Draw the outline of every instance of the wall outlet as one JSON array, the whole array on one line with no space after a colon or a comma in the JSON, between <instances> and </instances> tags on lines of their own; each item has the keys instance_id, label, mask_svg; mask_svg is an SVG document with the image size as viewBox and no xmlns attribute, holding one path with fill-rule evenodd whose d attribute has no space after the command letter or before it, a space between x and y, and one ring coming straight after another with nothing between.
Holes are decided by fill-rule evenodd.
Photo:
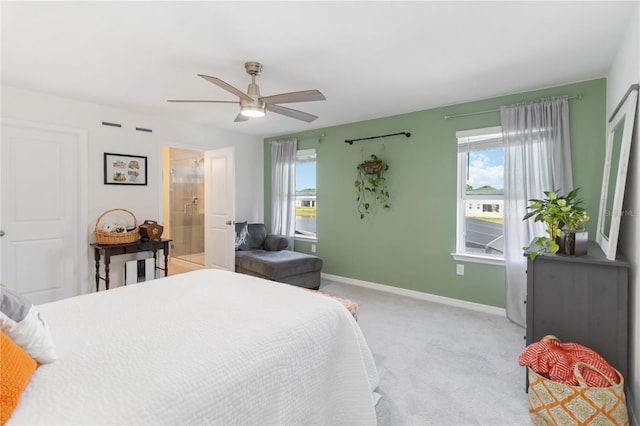
<instances>
[{"instance_id":1,"label":"wall outlet","mask_svg":"<svg viewBox=\"0 0 640 426\"><path fill-rule=\"evenodd\" d=\"M312 253L316 253L316 244L311 244L311 251Z\"/></svg>"},{"instance_id":2,"label":"wall outlet","mask_svg":"<svg viewBox=\"0 0 640 426\"><path fill-rule=\"evenodd\" d=\"M457 264L456 267L456 271L457 275L464 275L464 265L462 264Z\"/></svg>"}]
</instances>

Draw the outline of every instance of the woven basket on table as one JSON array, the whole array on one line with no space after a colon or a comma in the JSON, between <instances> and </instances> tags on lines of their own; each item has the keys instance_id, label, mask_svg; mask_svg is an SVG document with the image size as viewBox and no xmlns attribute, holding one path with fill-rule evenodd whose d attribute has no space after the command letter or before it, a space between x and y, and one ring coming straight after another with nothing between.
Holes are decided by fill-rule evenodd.
<instances>
[{"instance_id":1,"label":"woven basket on table","mask_svg":"<svg viewBox=\"0 0 640 426\"><path fill-rule=\"evenodd\" d=\"M106 211L97 219L94 230L95 239L97 244L123 244L135 242L139 239L139 229L135 215L126 209L115 208ZM134 229L126 232L110 232L104 231L98 228L101 219L106 215L115 211L122 211L127 213L132 216L134 224Z\"/></svg>"}]
</instances>

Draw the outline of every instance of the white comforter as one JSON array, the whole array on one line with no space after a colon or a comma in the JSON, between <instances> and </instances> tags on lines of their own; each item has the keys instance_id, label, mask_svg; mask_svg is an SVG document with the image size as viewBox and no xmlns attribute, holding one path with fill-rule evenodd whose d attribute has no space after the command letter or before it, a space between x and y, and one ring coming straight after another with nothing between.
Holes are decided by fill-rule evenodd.
<instances>
[{"instance_id":1,"label":"white comforter","mask_svg":"<svg viewBox=\"0 0 640 426\"><path fill-rule=\"evenodd\" d=\"M373 391L377 384L377 374L373 358L357 324L344 307L335 300L295 287L219 270L203 270L63 300L37 307L51 328L58 356L57 362L40 366L34 374L8 424L154 424L182 425L201 424L239 424L254 425L277 424L376 424Z\"/></svg>"}]
</instances>

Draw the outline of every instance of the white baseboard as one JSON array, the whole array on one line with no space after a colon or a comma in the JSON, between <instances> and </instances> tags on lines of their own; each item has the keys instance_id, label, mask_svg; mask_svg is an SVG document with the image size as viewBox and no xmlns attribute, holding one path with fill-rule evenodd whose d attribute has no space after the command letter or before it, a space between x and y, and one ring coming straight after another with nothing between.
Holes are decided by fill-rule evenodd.
<instances>
[{"instance_id":1,"label":"white baseboard","mask_svg":"<svg viewBox=\"0 0 640 426\"><path fill-rule=\"evenodd\" d=\"M506 310L502 308L451 298L421 292L402 288L345 277L329 274L321 273L322 278L332 281L348 284L384 292L442 304L495 315L506 316Z\"/></svg>"}]
</instances>

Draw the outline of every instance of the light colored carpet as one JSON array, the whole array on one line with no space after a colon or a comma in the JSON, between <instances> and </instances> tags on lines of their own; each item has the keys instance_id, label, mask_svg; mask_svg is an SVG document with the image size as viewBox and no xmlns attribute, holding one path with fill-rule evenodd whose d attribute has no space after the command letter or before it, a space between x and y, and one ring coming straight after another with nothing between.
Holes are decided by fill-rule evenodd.
<instances>
[{"instance_id":1,"label":"light colored carpet","mask_svg":"<svg viewBox=\"0 0 640 426\"><path fill-rule=\"evenodd\" d=\"M531 425L525 388L525 368L518 366L518 357L525 346L524 329L502 317L381 292L323 279L320 291L351 299L359 304L359 324L373 353L379 373L379 392L382 396L376 408L379 425Z\"/></svg>"}]
</instances>

